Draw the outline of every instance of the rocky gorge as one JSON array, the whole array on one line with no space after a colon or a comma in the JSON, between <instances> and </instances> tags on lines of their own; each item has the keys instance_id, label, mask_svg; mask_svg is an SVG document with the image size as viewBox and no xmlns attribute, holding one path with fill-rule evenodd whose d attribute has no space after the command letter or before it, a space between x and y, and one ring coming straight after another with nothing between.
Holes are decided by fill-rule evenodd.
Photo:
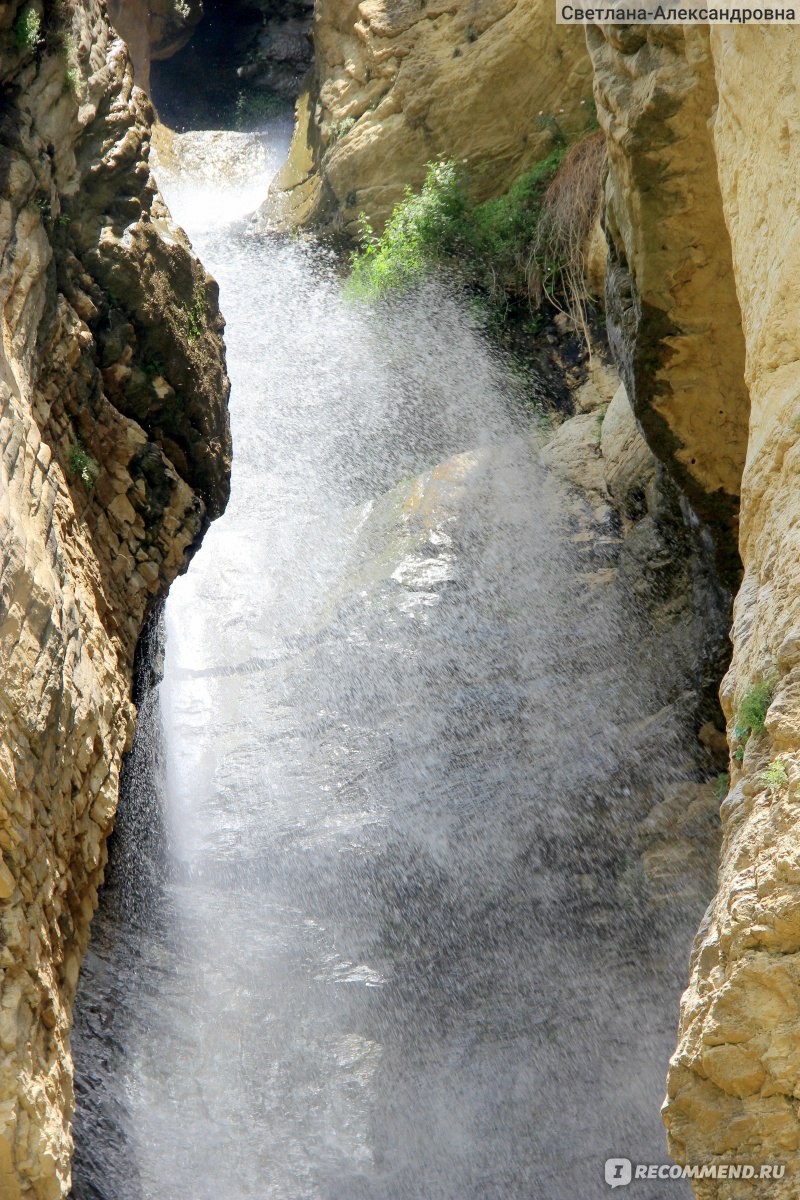
<instances>
[{"instance_id":1,"label":"rocky gorge","mask_svg":"<svg viewBox=\"0 0 800 1200\"><path fill-rule=\"evenodd\" d=\"M357 830L342 877L317 854L317 892L308 884L302 841L270 825L259 783L236 819L222 784L220 856L180 861L204 881L201 902L178 872L171 886L190 927L214 930L215 911L265 955L252 916L259 877L272 911L306 911L306 926L337 913L335 941L312 969L387 989L430 957L449 985L444 1008L421 990L396 1009L332 1004L306 1014L306 992L293 997L332 1080L345 1071L307 1136L266 1100L243 1065L221 1101L251 1145L273 1128L272 1160L289 1151L306 1161L303 1139L346 1147L317 1175L312 1150L304 1175L294 1161L281 1183L290 1195L588 1196L603 1193L602 1157L656 1153L642 1108L656 1112L668 1029L679 1024L663 1109L677 1164L783 1163L780 1181L705 1178L694 1183L699 1197L795 1196L798 1169L797 50L791 27L559 26L541 0L157 4L99 0L2 6L2 1010L0 1012L0 1196L55 1198L70 1194L73 1006L137 709L156 676L151 630L168 590L226 505L232 456L219 291L163 202L182 203L174 176L191 160L194 172L259 183L248 230L221 244L205 217L191 235L227 282L241 362L272 361L262 404L274 410L268 440L256 409L235 442L247 482L244 501L211 533L219 564L244 535L259 545L259 525L271 529L277 575L248 563L284 640L207 598L229 586L222 570L199 566L174 644L207 606L201 645L220 640L230 659L193 658L166 676L184 738L181 772L205 796L192 751L249 795L248 722L227 726L240 758L218 754L191 714L258 712L255 741L268 729L274 760L262 759L253 781L271 778L314 730L306 791L294 790L292 768L268 785L269 812L293 795L308 828ZM531 432L495 395L517 393L473 340L467 307L388 308L391 333L339 316L338 283L311 286L302 252L286 245L349 245L369 228L376 254L393 209L423 194L430 163L461 163L449 198L477 228L552 156L526 203L581 209L572 248L584 286L575 295L547 289L547 258L507 263L460 235L445 248L445 277L468 297L500 304L515 354L559 379L522 383L551 414ZM243 1159L205 1182L191 1173L202 1142L213 1140L173 1049L198 1035L157 1023L135 1036L163 1049L187 1144L155 1103L172 1141L135 1120L125 1135L144 1165L136 1186L122 1173L103 1191L103 1144L71 1193L80 1200L195 1194L257 1196L264 1163ZM430 1042L464 1126L499 1151L494 1173L465 1152L449 1126L450 1180L409 1115L378 1088L374 1054L408 1060L394 1069L399 1094L437 1094L405 1031L399 1045L377 1030L438 1027L449 1005L481 1048L477 1095L492 1114L465 1102L458 1037ZM243 976L222 938L211 942L230 1002L183 997L200 1030L243 1019L235 1056L251 1038L301 1096L309 1084L261 1027L293 1027L258 991L305 938L291 922L278 925L290 947ZM296 380L281 350L307 320L309 344L318 337L339 381L334 386L337 427L296 425L295 394L322 415L326 358ZM268 171L257 136L173 135L156 125L261 127L298 94L290 148ZM526 1109L544 1080L562 1094L571 1138L589 1129L598 1164L573 1165L545 1113L528 1141ZM540 1079L515 1076L515 1108L476 1026L528 1031L523 1053ZM269 686L180 696L183 679L292 662ZM252 345L252 316L242 314L227 266L274 254L254 281L249 311L269 314ZM259 846L264 862L285 861L286 893L246 857L239 901L230 846ZM318 757L344 806L311 818ZM608 1014L638 1000L641 1060ZM605 153L592 185L569 148L594 139ZM458 778L459 796L482 795L484 814L468 816L434 782ZM143 942L179 985L184 951ZM150 1011L132 976L117 1003L136 1032L136 1005ZM630 1089L609 1127L595 1127L587 1111ZM403 348L450 363L439 388ZM301 548L327 589L293 581ZM627 1052L654 1084L640 1094L622 1065ZM123 936L125 914L94 928L103 945ZM428 772L396 773L397 740ZM428 657L408 678L378 647L399 646L397 661ZM243 1093L268 1106L263 1125L236 1107ZM497 970L490 980L462 948L475 943ZM294 498L291 519L273 510L273 485ZM437 750L414 708L443 721ZM429 923L426 905L452 923L447 943ZM204 1101L217 1092L194 1048ZM210 97L192 101L210 55ZM98 992L79 1003L111 1022ZM392 797L387 815L354 796ZM518 993L497 992L496 978L518 975ZM498 802L482 770L499 765ZM364 774L336 775L342 754Z\"/></svg>"}]
</instances>

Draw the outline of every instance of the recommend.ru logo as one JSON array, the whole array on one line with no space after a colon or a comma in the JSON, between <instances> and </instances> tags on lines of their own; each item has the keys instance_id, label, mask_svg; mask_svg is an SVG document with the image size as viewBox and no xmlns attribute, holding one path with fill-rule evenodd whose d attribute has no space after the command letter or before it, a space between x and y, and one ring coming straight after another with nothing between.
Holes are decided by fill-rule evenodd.
<instances>
[{"instance_id":1,"label":"recommend.ru logo","mask_svg":"<svg viewBox=\"0 0 800 1200\"><path fill-rule=\"evenodd\" d=\"M628 1158L616 1157L605 1161L605 1181L612 1188L628 1185L637 1180L662 1180L701 1179L726 1180L730 1179L759 1180L778 1180L784 1178L786 1164L749 1164L722 1162L680 1165L676 1164L633 1164Z\"/></svg>"}]
</instances>

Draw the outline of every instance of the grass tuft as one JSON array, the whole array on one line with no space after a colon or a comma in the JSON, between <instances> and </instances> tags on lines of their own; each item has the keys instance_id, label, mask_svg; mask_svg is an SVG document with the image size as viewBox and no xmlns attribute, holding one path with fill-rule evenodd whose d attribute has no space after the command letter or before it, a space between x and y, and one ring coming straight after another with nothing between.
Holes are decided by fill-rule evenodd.
<instances>
[{"instance_id":1,"label":"grass tuft","mask_svg":"<svg viewBox=\"0 0 800 1200\"><path fill-rule=\"evenodd\" d=\"M774 675L754 681L745 693L737 711L734 733L737 740L746 742L751 735L759 736L765 732L765 718L773 698L777 681Z\"/></svg>"},{"instance_id":2,"label":"grass tuft","mask_svg":"<svg viewBox=\"0 0 800 1200\"><path fill-rule=\"evenodd\" d=\"M785 765L783 761L776 759L771 762L766 769L759 773L759 780L767 785L772 789L778 790L789 785L789 776Z\"/></svg>"}]
</instances>

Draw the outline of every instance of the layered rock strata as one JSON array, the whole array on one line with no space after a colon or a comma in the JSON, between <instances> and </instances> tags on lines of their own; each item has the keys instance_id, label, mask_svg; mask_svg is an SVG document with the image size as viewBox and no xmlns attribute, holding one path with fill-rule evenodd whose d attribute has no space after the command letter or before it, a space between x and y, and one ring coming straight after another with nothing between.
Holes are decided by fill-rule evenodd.
<instances>
[{"instance_id":1,"label":"layered rock strata","mask_svg":"<svg viewBox=\"0 0 800 1200\"><path fill-rule=\"evenodd\" d=\"M230 452L222 330L215 285L192 254L185 237L172 223L147 166L152 106L134 85L128 53L96 0L76 5L6 4L0 13L3 108L0 120L0 294L3 310L3 348L0 363L0 870L2 998L0 1002L0 1195L54 1199L70 1190L70 1118L73 1100L69 1038L71 1005L106 859L106 839L114 820L122 755L130 745L135 717L131 689L134 654L143 620L181 570L227 499Z\"/></svg>"}]
</instances>

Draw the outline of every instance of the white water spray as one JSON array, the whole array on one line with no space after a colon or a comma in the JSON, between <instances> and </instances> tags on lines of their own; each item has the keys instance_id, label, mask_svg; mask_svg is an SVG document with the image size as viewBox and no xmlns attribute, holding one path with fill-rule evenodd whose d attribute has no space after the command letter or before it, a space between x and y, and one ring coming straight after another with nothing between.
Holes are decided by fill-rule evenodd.
<instances>
[{"instance_id":1,"label":"white water spray","mask_svg":"<svg viewBox=\"0 0 800 1200\"><path fill-rule=\"evenodd\" d=\"M347 305L327 254L298 242L248 238L242 218L263 193L275 160L256 139L194 133L184 138L184 174L161 179L169 204L219 283L227 330L235 455L231 504L168 599L166 672L160 695L167 750L162 787L167 848L153 899L137 915L101 914L79 1001L77 1200L588 1200L605 1195L603 1160L617 1153L662 1162L665 1154L658 1113L689 931L649 912L626 829L668 777L680 730L641 718L660 709L656 674L647 677L613 607L611 591L590 584L590 551L569 541L574 508L539 463L524 386L497 360L463 304L435 287L377 313ZM143 725L138 746L156 735Z\"/></svg>"}]
</instances>

